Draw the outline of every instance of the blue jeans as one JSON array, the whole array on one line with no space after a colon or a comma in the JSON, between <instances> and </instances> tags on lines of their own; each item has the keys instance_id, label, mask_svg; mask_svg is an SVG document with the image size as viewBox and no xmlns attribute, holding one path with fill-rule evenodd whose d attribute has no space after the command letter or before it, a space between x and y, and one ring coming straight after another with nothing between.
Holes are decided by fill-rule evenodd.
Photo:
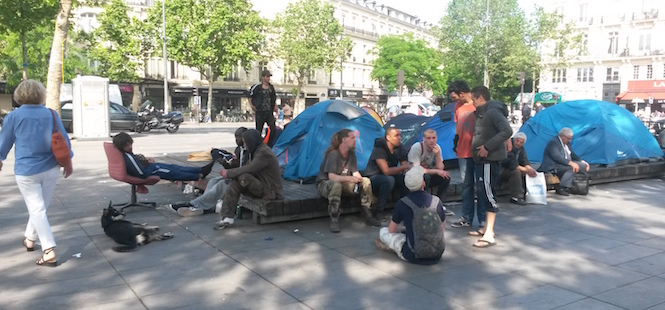
<instances>
[{"instance_id":1,"label":"blue jeans","mask_svg":"<svg viewBox=\"0 0 665 310\"><path fill-rule=\"evenodd\" d=\"M463 183L462 196L462 217L470 223L472 223L475 216L476 216L476 209L474 188L475 176L475 163L473 158L460 158L458 160ZM481 210L481 206L479 203L477 212L478 222L480 223L486 220L484 205Z\"/></svg>"},{"instance_id":2,"label":"blue jeans","mask_svg":"<svg viewBox=\"0 0 665 310\"><path fill-rule=\"evenodd\" d=\"M476 181L478 197L478 211L479 219L481 210L495 213L499 211L499 206L496 200L496 189L500 176L500 162L491 162L489 163L475 163L476 175Z\"/></svg>"},{"instance_id":3,"label":"blue jeans","mask_svg":"<svg viewBox=\"0 0 665 310\"><path fill-rule=\"evenodd\" d=\"M152 171L151 175L157 175L162 179L174 181L195 181L199 179L199 174L201 171L201 167L180 166L171 164L158 163L149 164L145 170Z\"/></svg>"},{"instance_id":4,"label":"blue jeans","mask_svg":"<svg viewBox=\"0 0 665 310\"><path fill-rule=\"evenodd\" d=\"M408 194L408 190L404 183L404 176L400 174L388 176L381 174L377 174L369 177L372 187L372 191L374 195L378 201L376 207L376 211L381 211L385 210L385 207L389 197L390 197L395 186L400 189L400 196L403 197Z\"/></svg>"}]
</instances>

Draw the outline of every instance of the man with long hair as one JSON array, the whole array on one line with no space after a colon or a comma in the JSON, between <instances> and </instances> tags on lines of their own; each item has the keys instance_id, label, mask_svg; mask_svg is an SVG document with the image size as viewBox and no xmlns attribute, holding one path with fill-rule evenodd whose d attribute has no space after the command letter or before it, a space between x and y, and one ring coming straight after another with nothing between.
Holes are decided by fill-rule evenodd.
<instances>
[{"instance_id":1,"label":"man with long hair","mask_svg":"<svg viewBox=\"0 0 665 310\"><path fill-rule=\"evenodd\" d=\"M321 164L317 178L317 190L321 196L327 198L329 202L328 209L331 218L330 231L334 233L340 232L341 228L339 222L341 195L350 196L360 193L361 197L361 203L364 213L371 214L370 207L373 199L371 185L369 178L363 176L359 173L357 165L357 159L355 153L356 136L354 132L345 128L335 133L331 138L331 146L326 150L324 159Z\"/></svg>"}]
</instances>

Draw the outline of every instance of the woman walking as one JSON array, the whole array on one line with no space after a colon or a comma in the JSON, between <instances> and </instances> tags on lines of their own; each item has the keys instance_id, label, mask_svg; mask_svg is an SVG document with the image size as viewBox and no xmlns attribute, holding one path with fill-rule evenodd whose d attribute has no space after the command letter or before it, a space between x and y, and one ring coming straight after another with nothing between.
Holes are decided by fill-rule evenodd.
<instances>
[{"instance_id":1,"label":"woman walking","mask_svg":"<svg viewBox=\"0 0 665 310\"><path fill-rule=\"evenodd\" d=\"M23 244L27 251L33 251L38 237L43 253L42 257L36 261L36 265L53 267L57 265L56 255L54 249L56 245L46 213L54 193L56 184L61 170L51 149L51 137L55 125L66 139L72 157L71 146L66 131L58 115L44 106L46 91L42 84L33 80L25 80L18 85L14 93L14 100L22 106L7 115L0 133L0 172L9 151L14 146L15 161L14 172L17 185L23 197L29 213L29 218L24 237ZM72 166L64 167L63 175L66 179L72 174Z\"/></svg>"}]
</instances>

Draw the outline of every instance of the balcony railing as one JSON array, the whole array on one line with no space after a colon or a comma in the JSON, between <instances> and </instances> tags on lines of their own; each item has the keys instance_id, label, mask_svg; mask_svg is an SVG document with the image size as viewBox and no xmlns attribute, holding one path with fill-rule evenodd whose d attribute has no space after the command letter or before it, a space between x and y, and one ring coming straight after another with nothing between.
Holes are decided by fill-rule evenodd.
<instances>
[{"instance_id":1,"label":"balcony railing","mask_svg":"<svg viewBox=\"0 0 665 310\"><path fill-rule=\"evenodd\" d=\"M353 27L344 25L344 27L348 32L360 34L375 38L378 38L378 33L373 31L369 31L358 28Z\"/></svg>"},{"instance_id":2,"label":"balcony railing","mask_svg":"<svg viewBox=\"0 0 665 310\"><path fill-rule=\"evenodd\" d=\"M632 16L632 20L635 21L639 21L657 19L659 14L659 10L655 9L639 12L634 12Z\"/></svg>"}]
</instances>

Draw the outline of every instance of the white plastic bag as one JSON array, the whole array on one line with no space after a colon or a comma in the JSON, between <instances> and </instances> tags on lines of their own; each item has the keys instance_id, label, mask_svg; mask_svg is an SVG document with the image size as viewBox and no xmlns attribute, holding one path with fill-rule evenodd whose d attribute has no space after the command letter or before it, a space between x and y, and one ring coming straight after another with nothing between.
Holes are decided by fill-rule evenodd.
<instances>
[{"instance_id":1,"label":"white plastic bag","mask_svg":"<svg viewBox=\"0 0 665 310\"><path fill-rule=\"evenodd\" d=\"M547 205L547 185L545 180L545 176L543 172L538 172L536 177L531 177L526 174L526 202L530 204L538 204Z\"/></svg>"}]
</instances>

